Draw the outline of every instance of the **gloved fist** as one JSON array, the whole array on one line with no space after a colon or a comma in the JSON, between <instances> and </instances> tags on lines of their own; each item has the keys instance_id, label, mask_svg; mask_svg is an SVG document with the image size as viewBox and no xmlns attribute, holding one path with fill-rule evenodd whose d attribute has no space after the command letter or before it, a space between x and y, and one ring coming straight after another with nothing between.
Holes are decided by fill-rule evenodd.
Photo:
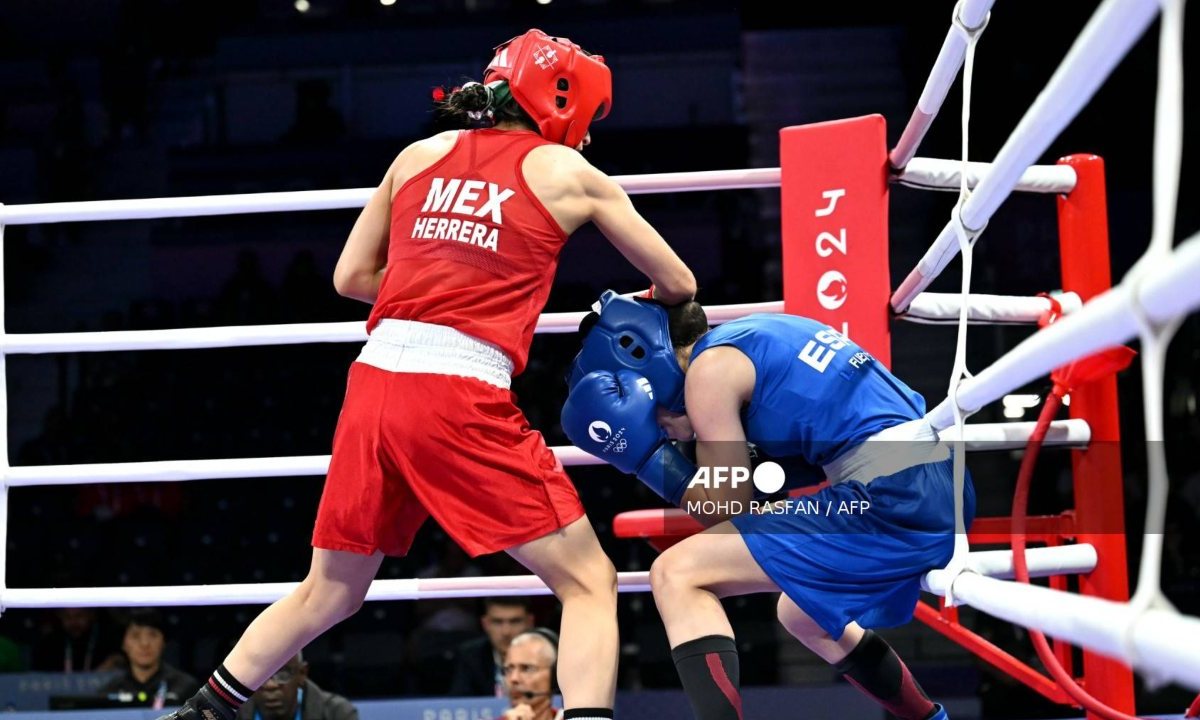
<instances>
[{"instance_id":1,"label":"gloved fist","mask_svg":"<svg viewBox=\"0 0 1200 720\"><path fill-rule=\"evenodd\" d=\"M564 432L575 445L626 473L635 475L660 496L677 506L696 468L668 440L665 432L657 423L655 403L649 381L629 369L615 371L595 371L583 376L572 389L562 410L561 421Z\"/></svg>"},{"instance_id":2,"label":"gloved fist","mask_svg":"<svg viewBox=\"0 0 1200 720\"><path fill-rule=\"evenodd\" d=\"M561 418L563 430L575 445L626 473L634 474L666 438L665 432L657 425L655 404L648 381L633 371L623 369L616 372L596 371L585 375L572 389L562 410Z\"/></svg>"}]
</instances>

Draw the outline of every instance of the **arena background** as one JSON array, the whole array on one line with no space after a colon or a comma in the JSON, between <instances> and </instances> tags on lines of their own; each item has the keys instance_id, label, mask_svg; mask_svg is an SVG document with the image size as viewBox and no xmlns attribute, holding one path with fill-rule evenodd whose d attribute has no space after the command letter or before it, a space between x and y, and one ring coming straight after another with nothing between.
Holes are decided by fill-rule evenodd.
<instances>
[{"instance_id":1,"label":"arena background","mask_svg":"<svg viewBox=\"0 0 1200 720\"><path fill-rule=\"evenodd\" d=\"M871 113L884 114L892 143L909 117L948 26L952 2L796 5L783 20L777 3L663 0L556 0L548 5L512 0L314 0L303 14L288 0L88 0L5 0L0 6L0 201L6 204L374 186L400 148L433 130L429 88L477 77L495 44L535 25L607 56L616 76L613 113L594 127L588 159L610 174L776 166L779 127ZM4 231L8 332L130 329L363 319L367 307L334 294L330 276L355 210L132 222L15 226ZM8 358L9 438L14 465L327 454L354 345L300 345L252 349L25 356ZM299 580L306 570L320 477L142 485L77 486L11 490L7 580L12 587L215 583ZM313 678L355 699L444 693L449 650L464 637L455 624L478 613L474 601L374 603L308 648ZM777 190L640 195L634 202L695 270L705 304L781 298ZM1105 157L1115 279L1146 247L1150 225L1150 168L1157 43L1155 25L1040 161L1077 151ZM976 55L971 158L991 159L1045 83L1097 3L998 2ZM1167 372L1167 436L1173 492L1163 589L1182 611L1200 613L1200 462L1197 457L1200 327L1192 316L1172 345ZM1008 199L976 249L975 291L1021 294L1056 288L1057 250L1053 202L1041 196ZM977 699L970 712L995 717L1077 716L987 671L964 652L916 624L886 633L932 694ZM834 686L834 672L775 627L771 596L728 602L742 648L744 685ZM629 292L644 283L596 231L585 228L568 243L547 311L581 310L605 287ZM257 610L254 606L170 609L169 659L195 676L206 677ZM608 552L621 570L647 569L654 552L641 543L613 538L608 526L617 511L660 505L640 484L607 468L576 468L572 472ZM648 596L623 596L621 691L679 687L659 620ZM553 446L567 442L556 423L574 338L542 335L535 340L529 370L514 383L524 411ZM890 266L895 286L944 225L955 196L893 188ZM944 397L953 357L953 330L901 324L894 332L895 371L933 403ZM385 561L380 577L520 573L506 557L467 559L430 523L409 558ZM1139 379L1135 365L1120 378L1131 571L1135 574L1144 476ZM25 670L51 614L10 610L0 621L10 671ZM986 460L980 514L1007 512L1016 463L1006 454ZM919 155L959 157L957 84ZM1185 136L1178 237L1198 230L1194 133ZM986 328L971 331L970 367L979 369L1030 331ZM1062 508L1065 463L1046 454L1034 508ZM1034 657L1024 632L981 616L974 626L1020 657ZM1191 697L1176 687L1140 695L1142 712L1179 712ZM539 600L539 622L556 625L554 602ZM956 291L959 273L950 270L932 289ZM1195 128L1195 93L1187 93L1185 123ZM987 408L975 420L1000 420L998 408Z\"/></svg>"}]
</instances>

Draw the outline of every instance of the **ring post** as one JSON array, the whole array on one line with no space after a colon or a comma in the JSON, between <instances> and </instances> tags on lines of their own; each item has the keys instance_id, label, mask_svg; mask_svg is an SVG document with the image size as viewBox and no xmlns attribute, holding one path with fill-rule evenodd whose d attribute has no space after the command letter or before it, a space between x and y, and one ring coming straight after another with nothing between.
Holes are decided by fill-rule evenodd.
<instances>
[{"instance_id":1,"label":"ring post","mask_svg":"<svg viewBox=\"0 0 1200 720\"><path fill-rule=\"evenodd\" d=\"M1092 439L1087 449L1072 451L1076 540L1096 547L1099 561L1094 571L1080 577L1080 592L1084 595L1122 602L1129 599L1117 387L1115 375L1082 386L1071 394L1070 417L1084 419L1091 429ZM1079 154L1063 158L1058 162L1075 168L1077 183L1072 193L1057 196L1062 289L1075 292L1086 302L1112 286L1103 159L1095 155ZM1120 662L1088 650L1083 651L1083 674L1088 692L1104 703L1125 713L1134 713L1135 703L1132 672ZM1089 720L1100 718L1088 712Z\"/></svg>"}]
</instances>

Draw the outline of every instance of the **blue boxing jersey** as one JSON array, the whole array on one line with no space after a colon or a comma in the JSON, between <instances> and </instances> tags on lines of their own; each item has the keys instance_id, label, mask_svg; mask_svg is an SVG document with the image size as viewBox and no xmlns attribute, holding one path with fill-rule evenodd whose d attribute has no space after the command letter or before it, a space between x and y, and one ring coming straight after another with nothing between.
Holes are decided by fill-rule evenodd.
<instances>
[{"instance_id":1,"label":"blue boxing jersey","mask_svg":"<svg viewBox=\"0 0 1200 720\"><path fill-rule=\"evenodd\" d=\"M736 347L752 361L757 378L750 403L741 413L747 439L772 457L798 457L810 465L823 466L882 429L925 416L925 400L849 339L824 324L808 318L783 314L755 314L724 324L709 331L694 346L691 357L693 362L708 348L725 345Z\"/></svg>"}]
</instances>

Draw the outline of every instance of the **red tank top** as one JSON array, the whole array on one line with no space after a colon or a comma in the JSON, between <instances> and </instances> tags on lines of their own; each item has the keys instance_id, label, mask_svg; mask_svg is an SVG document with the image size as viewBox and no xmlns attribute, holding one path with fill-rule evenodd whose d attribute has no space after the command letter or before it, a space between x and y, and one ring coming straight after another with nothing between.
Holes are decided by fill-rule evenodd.
<instances>
[{"instance_id":1,"label":"red tank top","mask_svg":"<svg viewBox=\"0 0 1200 720\"><path fill-rule=\"evenodd\" d=\"M488 130L461 131L453 149L443 158L405 183L392 201L387 268L367 326L369 332L384 318L404 319L447 326L500 347L513 360L515 375L524 369L538 317L546 303L566 234L528 187L521 172L522 161L533 148L550 143L533 132Z\"/></svg>"}]
</instances>

